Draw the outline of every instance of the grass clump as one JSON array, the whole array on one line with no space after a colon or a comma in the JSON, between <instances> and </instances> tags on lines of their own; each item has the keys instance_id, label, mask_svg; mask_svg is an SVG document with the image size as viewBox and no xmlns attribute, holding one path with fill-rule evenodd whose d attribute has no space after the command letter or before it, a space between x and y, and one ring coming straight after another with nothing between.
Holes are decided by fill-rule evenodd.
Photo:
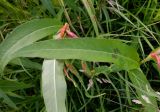
<instances>
[{"instance_id":1,"label":"grass clump","mask_svg":"<svg viewBox=\"0 0 160 112\"><path fill-rule=\"evenodd\" d=\"M54 34L55 36L60 26L57 26L66 22L70 24L70 29L81 38L89 37L89 39L93 38L104 39L117 39L136 50L140 60L136 59L136 55L132 51L120 51L120 53L128 52L125 54L136 60L139 66L135 69L123 69L121 68L127 60L120 60L119 64L122 65L118 67L114 62L94 62L77 60L77 59L65 61L68 75L72 80L66 77L67 87L66 106L67 112L141 112L145 111L152 112L155 110L158 111L159 101L159 87L158 87L160 80L159 70L156 65L156 61L152 61L140 64L140 61L146 58L150 52L159 46L159 38L160 2L157 0L137 0L133 1L125 0L79 0L48 0L20 1L2 0L0 3L0 41L2 44L0 44L0 56L3 56L3 43L7 38L6 38L15 27L32 19L53 18L58 19L57 25L53 34L48 31L48 35L44 35L46 38L40 40L37 44L45 40L51 39ZM46 108L43 100L41 82L41 77L43 59L39 58L26 58L24 55L24 58L18 58L11 61L9 63L1 74L0 85L0 111L7 112L26 112L45 112ZM115 55L111 57L115 59L119 51L114 50ZM71 64L68 68L67 64ZM97 47L102 46L97 44ZM81 46L87 49L85 46ZM96 52L94 56L97 56Z\"/></svg>"}]
</instances>

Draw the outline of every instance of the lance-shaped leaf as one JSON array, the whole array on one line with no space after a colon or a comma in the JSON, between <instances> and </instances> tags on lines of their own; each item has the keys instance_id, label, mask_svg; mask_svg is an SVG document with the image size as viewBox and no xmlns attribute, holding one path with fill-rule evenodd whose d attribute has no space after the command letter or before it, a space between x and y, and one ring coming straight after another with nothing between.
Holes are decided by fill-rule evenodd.
<instances>
[{"instance_id":1,"label":"lance-shaped leaf","mask_svg":"<svg viewBox=\"0 0 160 112\"><path fill-rule=\"evenodd\" d=\"M42 81L42 89L44 100L46 107L47 112L66 112L65 100L66 96L66 84L63 72L63 62L56 60L45 60L43 63Z\"/></svg>"},{"instance_id":2,"label":"lance-shaped leaf","mask_svg":"<svg viewBox=\"0 0 160 112\"><path fill-rule=\"evenodd\" d=\"M9 34L7 36L4 41L0 44L0 62L1 64L0 71L2 71L5 65L10 61L11 57L12 53L13 54L20 49L26 46L31 44L36 41L41 39L49 35L57 32L60 26L59 27L60 23L58 20L54 19L36 19L23 24L19 26L15 29Z\"/></svg>"},{"instance_id":3,"label":"lance-shaped leaf","mask_svg":"<svg viewBox=\"0 0 160 112\"><path fill-rule=\"evenodd\" d=\"M79 59L88 61L103 62L109 62L114 63L119 67L126 70L137 68L139 67L139 58L137 53L135 49L123 43L119 40L98 39L92 39L86 38L84 39L74 39L54 40L49 40L41 42L36 42L38 43L33 44L22 49L15 53L15 55L11 58L16 57L39 57L53 59Z\"/></svg>"},{"instance_id":4,"label":"lance-shaped leaf","mask_svg":"<svg viewBox=\"0 0 160 112\"><path fill-rule=\"evenodd\" d=\"M130 70L129 73L129 77L133 84L133 86L136 90L137 96L138 94L138 99L141 101L144 106L144 110L145 108L144 112L157 112L158 108L156 98L155 99L156 95L154 91L151 87L145 76L141 70L142 69L133 69L135 70Z\"/></svg>"}]
</instances>

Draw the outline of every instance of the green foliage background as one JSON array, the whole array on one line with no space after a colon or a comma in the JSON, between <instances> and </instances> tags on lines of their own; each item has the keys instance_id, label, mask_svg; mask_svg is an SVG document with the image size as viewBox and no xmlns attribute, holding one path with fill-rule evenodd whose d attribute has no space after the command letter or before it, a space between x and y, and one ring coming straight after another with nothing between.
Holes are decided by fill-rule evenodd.
<instances>
[{"instance_id":1,"label":"green foliage background","mask_svg":"<svg viewBox=\"0 0 160 112\"><path fill-rule=\"evenodd\" d=\"M63 23L68 22L73 32L74 32L80 37L85 39L86 37L90 41L81 42L74 40L64 40L56 46L67 48L63 46L58 45L64 45L65 41L69 43L67 45L76 44L71 46L71 48L80 48L99 51L103 47L106 51L110 51L109 47L105 48L102 44L111 44L110 47L113 48L116 46L122 48L122 44L116 44L98 42L99 39L103 38L104 40L117 39L124 43L133 49L126 50L125 48L122 52L137 61L138 65L137 69L125 69L112 65L113 61L108 61L96 62L101 60L96 57L103 56L99 52L94 54L95 57L91 58L85 53L86 57L79 55L79 58L74 58L74 60L67 60L74 66L74 71L69 71L69 75L73 79L73 83L66 77L67 85L67 93L66 106L68 112L125 112L137 112L150 111L148 112L158 111L159 101L159 97L155 92L159 91L160 74L154 61L148 62L142 65L139 64L140 60L144 59L150 52L159 46L160 28L159 29L160 13L160 2L157 0L136 0L132 1L126 0L66 0L34 0L30 1L24 0L0 0L0 42L3 42L0 45L0 63L1 70L4 69L3 73L1 73L0 86L0 111L5 112L45 112L46 110L43 99L41 89L41 76L43 59L37 58L38 57L53 58L57 58L54 54L46 56L43 56L43 52L38 51L41 47L46 49L50 48L54 49L54 45L50 47L51 43L57 42L48 40L52 38L52 35L55 35L58 30ZM82 63L85 63L87 68L87 72L81 72L82 68L81 61L76 59L83 59L88 61ZM145 95L149 97L152 103L150 104L146 103L141 97L141 95ZM124 59L120 60L122 65L126 63L128 64L126 68L133 64L128 59ZM30 54L25 55L23 52L35 47L36 53L30 51ZM131 101L134 99L142 100L143 105L138 105ZM91 78L94 84L89 90L86 89ZM72 59L79 51L73 52ZM41 32L42 28L49 28L45 31ZM58 59L71 59L69 58L64 58L62 52L62 57ZM137 59L134 53L138 53L139 57ZM106 83L102 80L108 80L111 83ZM12 60L15 57L19 57L24 56L23 58L19 58ZM35 33L30 32L37 30L40 32ZM20 41L21 37L28 36L29 37L24 38ZM48 19L43 19L44 18L54 18L54 20ZM7 56L3 54L8 50ZM89 38L94 38L91 43ZM19 29L17 26L23 24ZM40 42L33 44L36 40ZM65 51L64 57L66 53L72 51ZM19 30L13 30L15 27ZM17 55L13 54L18 51ZM38 21L40 18L43 21ZM34 59L33 53L36 57ZM24 58L27 56L31 58ZM47 41L41 42L46 39ZM13 45L17 42L16 46ZM15 33L9 33L12 31ZM31 33L32 36L28 35ZM26 46L28 47L21 49Z\"/></svg>"}]
</instances>

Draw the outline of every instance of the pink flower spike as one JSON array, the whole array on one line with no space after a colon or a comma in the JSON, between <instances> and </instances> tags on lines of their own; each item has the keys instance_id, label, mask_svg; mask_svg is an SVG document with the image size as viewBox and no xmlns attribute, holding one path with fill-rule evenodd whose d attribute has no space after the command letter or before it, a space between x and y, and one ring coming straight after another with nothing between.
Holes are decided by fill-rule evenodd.
<instances>
[{"instance_id":1,"label":"pink flower spike","mask_svg":"<svg viewBox=\"0 0 160 112\"><path fill-rule=\"evenodd\" d=\"M67 23L65 23L60 29L57 33L56 37L54 38L57 39L63 39L65 35L66 30L70 29L69 28L69 24Z\"/></svg>"},{"instance_id":2,"label":"pink flower spike","mask_svg":"<svg viewBox=\"0 0 160 112\"><path fill-rule=\"evenodd\" d=\"M158 69L160 70L160 56L157 55L159 54L153 53L150 54L153 59L157 62Z\"/></svg>"},{"instance_id":3,"label":"pink flower spike","mask_svg":"<svg viewBox=\"0 0 160 112\"><path fill-rule=\"evenodd\" d=\"M78 38L78 36L74 33L68 30L66 30L67 36L71 38Z\"/></svg>"},{"instance_id":4,"label":"pink flower spike","mask_svg":"<svg viewBox=\"0 0 160 112\"><path fill-rule=\"evenodd\" d=\"M157 64L159 71L160 69L160 57L158 57L157 60Z\"/></svg>"}]
</instances>

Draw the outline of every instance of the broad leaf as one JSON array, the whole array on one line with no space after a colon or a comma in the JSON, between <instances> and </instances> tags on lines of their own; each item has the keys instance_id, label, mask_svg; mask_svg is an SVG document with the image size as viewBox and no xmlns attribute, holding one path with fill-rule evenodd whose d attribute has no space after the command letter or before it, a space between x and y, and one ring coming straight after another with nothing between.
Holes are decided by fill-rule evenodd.
<instances>
[{"instance_id":1,"label":"broad leaf","mask_svg":"<svg viewBox=\"0 0 160 112\"><path fill-rule=\"evenodd\" d=\"M66 83L64 78L63 69L63 62L55 60L45 60L43 64L42 81L42 88L44 100L46 107L47 112L66 112L65 100L66 96Z\"/></svg>"},{"instance_id":2,"label":"broad leaf","mask_svg":"<svg viewBox=\"0 0 160 112\"><path fill-rule=\"evenodd\" d=\"M109 62L114 63L119 67L126 70L134 69L139 67L139 58L137 53L136 50L129 46L123 43L119 40L98 39L90 39L84 38L86 39L74 39L54 40L49 40L41 42L36 42L38 43L33 44L22 49L15 53L15 55L11 58L16 57L39 57L53 59L79 59L88 61L103 62Z\"/></svg>"},{"instance_id":3,"label":"broad leaf","mask_svg":"<svg viewBox=\"0 0 160 112\"><path fill-rule=\"evenodd\" d=\"M20 49L28 45L32 44L32 43L45 37L58 31L60 22L58 20L54 19L36 19L38 20L33 20L29 22L23 24L18 27L9 34L8 34L6 38L0 45L0 60L1 66L0 71L1 71L11 58L12 53L13 54Z\"/></svg>"}]
</instances>

